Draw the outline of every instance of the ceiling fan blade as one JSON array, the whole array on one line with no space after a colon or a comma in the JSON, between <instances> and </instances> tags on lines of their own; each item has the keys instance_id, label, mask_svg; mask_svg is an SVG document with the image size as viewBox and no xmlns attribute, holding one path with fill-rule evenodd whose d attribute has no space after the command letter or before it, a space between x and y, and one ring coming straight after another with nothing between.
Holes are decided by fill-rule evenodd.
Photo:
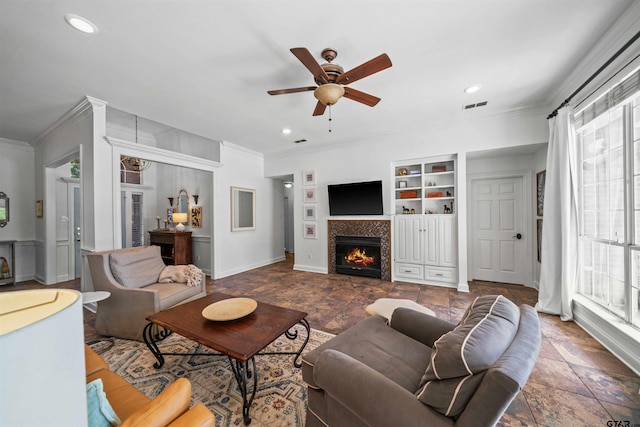
<instances>
[{"instance_id":1,"label":"ceiling fan blade","mask_svg":"<svg viewBox=\"0 0 640 427\"><path fill-rule=\"evenodd\" d=\"M326 106L319 101L318 102L313 112L313 116L319 116L324 114L326 107Z\"/></svg>"},{"instance_id":2,"label":"ceiling fan blade","mask_svg":"<svg viewBox=\"0 0 640 427\"><path fill-rule=\"evenodd\" d=\"M309 71L313 74L314 78L324 83L328 83L329 78L325 71L315 59L308 49L302 47L297 48L291 48L290 50L303 64Z\"/></svg>"},{"instance_id":3,"label":"ceiling fan blade","mask_svg":"<svg viewBox=\"0 0 640 427\"><path fill-rule=\"evenodd\" d=\"M270 90L266 92L271 95L278 95L285 94L302 92L311 91L315 90L318 87L314 86L306 86L308 87L303 87L284 89L274 90Z\"/></svg>"},{"instance_id":4,"label":"ceiling fan blade","mask_svg":"<svg viewBox=\"0 0 640 427\"><path fill-rule=\"evenodd\" d=\"M345 92L343 96L346 98L362 103L371 107L375 106L381 99L377 97L371 95L354 89L349 87L345 87Z\"/></svg>"},{"instance_id":5,"label":"ceiling fan blade","mask_svg":"<svg viewBox=\"0 0 640 427\"><path fill-rule=\"evenodd\" d=\"M356 67L340 75L335 83L346 85L383 70L392 66L391 60L386 53L384 53L375 58Z\"/></svg>"}]
</instances>

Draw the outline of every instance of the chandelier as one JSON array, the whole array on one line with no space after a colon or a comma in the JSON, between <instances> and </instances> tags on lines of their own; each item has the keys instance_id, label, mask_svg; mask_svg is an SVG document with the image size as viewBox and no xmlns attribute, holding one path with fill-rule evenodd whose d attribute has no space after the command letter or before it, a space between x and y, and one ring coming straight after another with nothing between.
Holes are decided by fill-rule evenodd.
<instances>
[{"instance_id":1,"label":"chandelier","mask_svg":"<svg viewBox=\"0 0 640 427\"><path fill-rule=\"evenodd\" d=\"M136 171L140 172L145 170L150 167L152 162L147 160L142 159L128 156L121 156L120 162L123 169ZM139 116L135 115L135 143L138 144L138 117Z\"/></svg>"}]
</instances>

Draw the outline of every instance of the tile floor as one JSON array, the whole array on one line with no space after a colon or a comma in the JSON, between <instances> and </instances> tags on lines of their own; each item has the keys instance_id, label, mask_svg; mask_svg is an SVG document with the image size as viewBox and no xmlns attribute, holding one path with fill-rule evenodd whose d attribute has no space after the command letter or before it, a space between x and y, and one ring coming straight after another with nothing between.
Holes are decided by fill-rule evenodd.
<instances>
[{"instance_id":1,"label":"tile floor","mask_svg":"<svg viewBox=\"0 0 640 427\"><path fill-rule=\"evenodd\" d=\"M542 330L542 347L538 361L528 382L499 422L500 426L619 426L640 427L640 378L573 322L561 322L557 316L540 314ZM470 302L478 295L502 294L516 303L535 305L538 291L520 286L486 282L474 282L470 284L470 293L459 293L454 289L400 282L386 282L375 279L292 271L293 260L290 255L285 261L218 280L209 280L206 288L238 296L248 296L266 302L306 311L311 327L337 334L364 318L364 308L377 298L390 297L411 299L433 310L441 318L457 322ZM85 309L85 339L90 340L98 337L93 328L95 315ZM25 282L0 288L0 292L42 287L35 282ZM79 281L69 281L57 286L79 289ZM614 425L613 420L624 421Z\"/></svg>"}]
</instances>

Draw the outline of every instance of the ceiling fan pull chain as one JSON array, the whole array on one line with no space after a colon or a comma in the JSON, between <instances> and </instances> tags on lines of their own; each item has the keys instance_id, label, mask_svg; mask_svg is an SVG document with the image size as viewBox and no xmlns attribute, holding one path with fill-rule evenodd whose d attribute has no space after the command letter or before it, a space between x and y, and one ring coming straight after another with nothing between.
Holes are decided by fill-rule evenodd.
<instances>
[{"instance_id":1,"label":"ceiling fan pull chain","mask_svg":"<svg viewBox=\"0 0 640 427\"><path fill-rule=\"evenodd\" d=\"M331 125L332 120L331 113L331 105L327 106L329 107L329 132L332 132Z\"/></svg>"}]
</instances>

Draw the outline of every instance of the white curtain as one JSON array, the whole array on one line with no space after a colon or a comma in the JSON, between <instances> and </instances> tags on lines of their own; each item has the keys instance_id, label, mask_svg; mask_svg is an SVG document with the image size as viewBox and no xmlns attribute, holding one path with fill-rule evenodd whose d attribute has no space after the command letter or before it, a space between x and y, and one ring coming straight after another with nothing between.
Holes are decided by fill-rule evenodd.
<instances>
[{"instance_id":1,"label":"white curtain","mask_svg":"<svg viewBox=\"0 0 640 427\"><path fill-rule=\"evenodd\" d=\"M575 144L575 133L572 107L568 106L559 109L557 116L549 120L550 135L548 148L544 197L539 296L536 309L541 312L559 315L562 320L573 320L572 299L577 286L578 272L578 244L577 166Z\"/></svg>"}]
</instances>

